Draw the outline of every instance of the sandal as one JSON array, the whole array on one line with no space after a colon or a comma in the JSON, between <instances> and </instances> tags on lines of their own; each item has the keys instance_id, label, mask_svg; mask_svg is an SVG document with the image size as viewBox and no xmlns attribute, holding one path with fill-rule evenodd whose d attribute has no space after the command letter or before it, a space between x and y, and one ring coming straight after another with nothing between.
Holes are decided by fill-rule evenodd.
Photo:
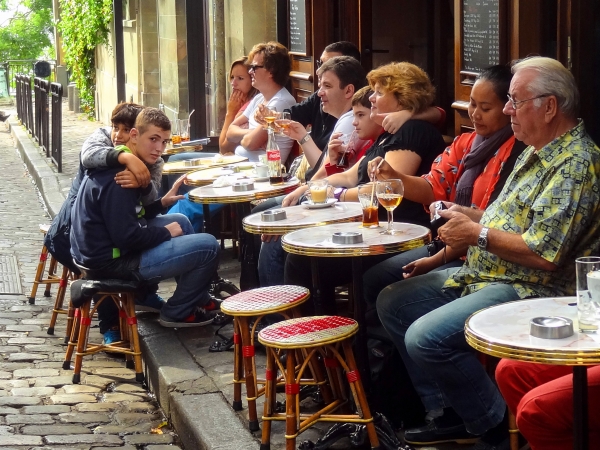
<instances>
[{"instance_id":1,"label":"sandal","mask_svg":"<svg viewBox=\"0 0 600 450\"><path fill-rule=\"evenodd\" d=\"M225 340L218 340L213 342L209 347L208 351L211 352L221 352L230 350L233 346L234 342L233 337L230 338Z\"/></svg>"}]
</instances>

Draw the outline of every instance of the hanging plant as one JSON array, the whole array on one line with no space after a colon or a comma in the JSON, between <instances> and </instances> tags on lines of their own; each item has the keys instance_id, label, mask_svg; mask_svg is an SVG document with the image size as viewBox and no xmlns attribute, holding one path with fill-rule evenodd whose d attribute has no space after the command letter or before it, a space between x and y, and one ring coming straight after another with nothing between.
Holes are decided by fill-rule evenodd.
<instances>
[{"instance_id":1,"label":"hanging plant","mask_svg":"<svg viewBox=\"0 0 600 450\"><path fill-rule=\"evenodd\" d=\"M81 106L84 111L91 116L94 114L95 89L95 51L97 46L108 42L108 36L113 16L112 0L59 0L60 8L60 17L57 26L63 40L63 48L65 55L65 61L71 72L71 78L75 83L79 91Z\"/></svg>"}]
</instances>

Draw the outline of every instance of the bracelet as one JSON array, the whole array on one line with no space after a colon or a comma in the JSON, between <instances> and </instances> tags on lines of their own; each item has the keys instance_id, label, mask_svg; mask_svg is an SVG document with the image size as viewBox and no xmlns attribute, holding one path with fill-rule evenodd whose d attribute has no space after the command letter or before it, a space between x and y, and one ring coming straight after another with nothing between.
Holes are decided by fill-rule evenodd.
<instances>
[{"instance_id":1,"label":"bracelet","mask_svg":"<svg viewBox=\"0 0 600 450\"><path fill-rule=\"evenodd\" d=\"M345 199L348 189L344 189L340 196L341 198L342 196L344 197L340 200L343 202L345 202Z\"/></svg>"},{"instance_id":2,"label":"bracelet","mask_svg":"<svg viewBox=\"0 0 600 450\"><path fill-rule=\"evenodd\" d=\"M308 132L302 139L298 140L299 145L302 145L309 141L311 138L310 134Z\"/></svg>"}]
</instances>

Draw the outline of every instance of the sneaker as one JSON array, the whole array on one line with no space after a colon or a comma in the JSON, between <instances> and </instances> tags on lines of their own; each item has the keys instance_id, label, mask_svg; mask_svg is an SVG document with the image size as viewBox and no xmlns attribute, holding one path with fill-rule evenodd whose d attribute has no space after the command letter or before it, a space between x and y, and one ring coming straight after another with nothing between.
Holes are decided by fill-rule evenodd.
<instances>
[{"instance_id":1,"label":"sneaker","mask_svg":"<svg viewBox=\"0 0 600 450\"><path fill-rule=\"evenodd\" d=\"M112 330L107 330L103 335L103 344L106 345L112 344L116 342L121 341L121 337L120 330L118 329L110 329Z\"/></svg>"},{"instance_id":2,"label":"sneaker","mask_svg":"<svg viewBox=\"0 0 600 450\"><path fill-rule=\"evenodd\" d=\"M161 309L164 305L166 303L164 299L155 293L147 296L143 302L139 302L136 300L135 308L136 312L148 312L159 313Z\"/></svg>"},{"instance_id":3,"label":"sneaker","mask_svg":"<svg viewBox=\"0 0 600 450\"><path fill-rule=\"evenodd\" d=\"M198 307L195 312L182 321L178 321L165 317L161 315L159 322L162 326L167 327L177 328L196 327L208 325L212 323L216 314L216 311L207 311L203 308Z\"/></svg>"},{"instance_id":4,"label":"sneaker","mask_svg":"<svg viewBox=\"0 0 600 450\"><path fill-rule=\"evenodd\" d=\"M455 442L459 444L471 444L477 442L479 437L469 433L464 424L442 427L437 424L439 418L435 418L425 426L406 430L404 437L405 441L409 444L420 445L431 445L449 442Z\"/></svg>"}]
</instances>

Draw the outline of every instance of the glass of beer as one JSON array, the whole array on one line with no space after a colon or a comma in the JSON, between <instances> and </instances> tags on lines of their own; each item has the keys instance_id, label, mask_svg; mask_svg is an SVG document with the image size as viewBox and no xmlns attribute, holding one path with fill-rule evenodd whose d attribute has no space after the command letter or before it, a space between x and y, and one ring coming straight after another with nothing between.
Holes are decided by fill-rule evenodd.
<instances>
[{"instance_id":1,"label":"glass of beer","mask_svg":"<svg viewBox=\"0 0 600 450\"><path fill-rule=\"evenodd\" d=\"M386 230L381 233L383 234L388 234L392 235L402 233L392 229L392 213L395 208L398 207L403 197L404 189L402 181L399 179L388 179L390 180L378 181L376 183L376 193L379 203L387 210L388 220L388 226Z\"/></svg>"},{"instance_id":2,"label":"glass of beer","mask_svg":"<svg viewBox=\"0 0 600 450\"><path fill-rule=\"evenodd\" d=\"M366 184L358 187L358 198L362 208L362 226L365 228L375 228L379 227L378 210L378 199L374 192L375 186L374 184Z\"/></svg>"},{"instance_id":3,"label":"glass of beer","mask_svg":"<svg viewBox=\"0 0 600 450\"><path fill-rule=\"evenodd\" d=\"M190 140L189 125L189 119L180 119L179 122L179 129L181 137L181 140L182 144L189 141Z\"/></svg>"},{"instance_id":4,"label":"glass of beer","mask_svg":"<svg viewBox=\"0 0 600 450\"><path fill-rule=\"evenodd\" d=\"M328 192L328 181L324 179L320 179L318 180L313 180L308 182L308 185L312 202L314 204L322 204L327 202Z\"/></svg>"},{"instance_id":5,"label":"glass of beer","mask_svg":"<svg viewBox=\"0 0 600 450\"><path fill-rule=\"evenodd\" d=\"M275 120L276 120L280 118L280 113L278 113L276 108L274 107L265 107L264 110L264 114L263 118L267 125L267 128L271 128L271 129L275 130L274 125Z\"/></svg>"},{"instance_id":6,"label":"glass of beer","mask_svg":"<svg viewBox=\"0 0 600 450\"><path fill-rule=\"evenodd\" d=\"M179 125L179 119L175 119L171 121L171 140L173 145L177 145L181 144L181 137Z\"/></svg>"},{"instance_id":7,"label":"glass of beer","mask_svg":"<svg viewBox=\"0 0 600 450\"><path fill-rule=\"evenodd\" d=\"M278 117L275 121L274 126L275 124L277 134L281 136L286 136L283 131L288 129L292 121L291 118L291 113L288 111L283 111L285 112L278 113Z\"/></svg>"}]
</instances>

